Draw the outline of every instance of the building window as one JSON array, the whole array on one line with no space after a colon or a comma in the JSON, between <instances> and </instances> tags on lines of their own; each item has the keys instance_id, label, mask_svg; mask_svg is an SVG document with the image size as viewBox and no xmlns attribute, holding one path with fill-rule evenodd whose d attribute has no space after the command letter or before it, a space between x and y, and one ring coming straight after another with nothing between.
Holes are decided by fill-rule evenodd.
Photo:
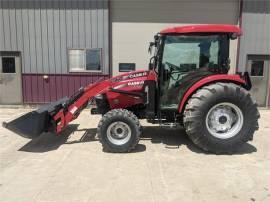
<instances>
[{"instance_id":1,"label":"building window","mask_svg":"<svg viewBox=\"0 0 270 202\"><path fill-rule=\"evenodd\" d=\"M251 76L258 76L263 77L264 75L264 61L252 61L251 68Z\"/></svg>"},{"instance_id":2,"label":"building window","mask_svg":"<svg viewBox=\"0 0 270 202\"><path fill-rule=\"evenodd\" d=\"M126 72L135 71L136 67L135 63L119 63L119 72Z\"/></svg>"},{"instance_id":3,"label":"building window","mask_svg":"<svg viewBox=\"0 0 270 202\"><path fill-rule=\"evenodd\" d=\"M15 66L15 58L13 57L2 57L2 73L16 73Z\"/></svg>"},{"instance_id":4,"label":"building window","mask_svg":"<svg viewBox=\"0 0 270 202\"><path fill-rule=\"evenodd\" d=\"M69 60L69 68L70 72L99 72L101 71L102 61L102 52L100 48L98 49L70 49L68 50Z\"/></svg>"},{"instance_id":5,"label":"building window","mask_svg":"<svg viewBox=\"0 0 270 202\"><path fill-rule=\"evenodd\" d=\"M87 50L86 51L86 70L91 71L100 71L101 69L101 49L89 49Z\"/></svg>"}]
</instances>

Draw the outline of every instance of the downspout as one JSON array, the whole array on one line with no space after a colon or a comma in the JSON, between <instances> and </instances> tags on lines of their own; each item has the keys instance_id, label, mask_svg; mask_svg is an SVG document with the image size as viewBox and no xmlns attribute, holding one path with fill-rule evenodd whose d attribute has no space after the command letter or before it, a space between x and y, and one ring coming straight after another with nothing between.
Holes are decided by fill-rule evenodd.
<instances>
[{"instance_id":1,"label":"downspout","mask_svg":"<svg viewBox=\"0 0 270 202\"><path fill-rule=\"evenodd\" d=\"M113 69L112 58L112 25L111 10L111 2L112 1L108 0L108 20L109 26L108 24L109 28L108 26L109 34L108 32L109 37L108 35L109 39L109 64L108 63L109 67L109 76L111 79L113 72L112 67Z\"/></svg>"},{"instance_id":2,"label":"downspout","mask_svg":"<svg viewBox=\"0 0 270 202\"><path fill-rule=\"evenodd\" d=\"M236 65L236 72L238 72L239 68L239 61L240 53L241 37L239 37L238 40L237 46L237 50ZM245 0L240 0L239 7L239 26L242 30L242 21L243 5L243 1Z\"/></svg>"}]
</instances>

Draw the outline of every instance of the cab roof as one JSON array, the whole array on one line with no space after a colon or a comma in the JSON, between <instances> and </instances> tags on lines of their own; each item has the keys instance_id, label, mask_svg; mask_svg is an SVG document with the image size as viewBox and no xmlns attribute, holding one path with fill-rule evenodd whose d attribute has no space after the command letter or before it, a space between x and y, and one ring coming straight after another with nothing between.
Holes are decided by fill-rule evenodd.
<instances>
[{"instance_id":1,"label":"cab roof","mask_svg":"<svg viewBox=\"0 0 270 202\"><path fill-rule=\"evenodd\" d=\"M241 29L238 27L234 25L222 24L207 24L203 25L197 25L181 26L168 28L161 31L160 34L166 35L167 34L176 34L195 33L234 33L238 35L241 35L242 33Z\"/></svg>"}]
</instances>

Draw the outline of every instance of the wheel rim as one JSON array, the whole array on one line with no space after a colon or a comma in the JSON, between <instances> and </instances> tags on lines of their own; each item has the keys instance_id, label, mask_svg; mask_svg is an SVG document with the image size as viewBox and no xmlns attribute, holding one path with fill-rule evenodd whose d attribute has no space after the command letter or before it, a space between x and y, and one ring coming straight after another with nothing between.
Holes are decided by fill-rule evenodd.
<instances>
[{"instance_id":1,"label":"wheel rim","mask_svg":"<svg viewBox=\"0 0 270 202\"><path fill-rule=\"evenodd\" d=\"M206 124L207 128L211 135L212 135L217 138L222 139L227 139L235 136L239 133L242 128L244 120L243 118L243 114L240 108L237 106L231 103L227 103L223 102L225 103L220 103L212 107L209 111L206 117Z\"/></svg>"},{"instance_id":2,"label":"wheel rim","mask_svg":"<svg viewBox=\"0 0 270 202\"><path fill-rule=\"evenodd\" d=\"M118 121L120 122L115 122L111 123L107 129L107 137L110 142L116 145L122 145L127 143L131 137L131 130L129 126L126 123L122 122Z\"/></svg>"}]
</instances>

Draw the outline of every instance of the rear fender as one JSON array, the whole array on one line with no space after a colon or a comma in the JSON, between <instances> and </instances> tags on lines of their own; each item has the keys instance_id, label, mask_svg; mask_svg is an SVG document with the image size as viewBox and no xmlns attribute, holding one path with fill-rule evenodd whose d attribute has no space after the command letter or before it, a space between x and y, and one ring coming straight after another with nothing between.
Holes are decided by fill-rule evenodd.
<instances>
[{"instance_id":1,"label":"rear fender","mask_svg":"<svg viewBox=\"0 0 270 202\"><path fill-rule=\"evenodd\" d=\"M184 108L187 102L192 95L199 89L208 84L218 82L231 82L246 88L247 84L245 80L240 77L242 76L238 75L234 75L221 74L217 75L211 75L202 79L198 81L189 88L185 93L181 101L180 102L179 107L178 109L179 113L183 113Z\"/></svg>"}]
</instances>

